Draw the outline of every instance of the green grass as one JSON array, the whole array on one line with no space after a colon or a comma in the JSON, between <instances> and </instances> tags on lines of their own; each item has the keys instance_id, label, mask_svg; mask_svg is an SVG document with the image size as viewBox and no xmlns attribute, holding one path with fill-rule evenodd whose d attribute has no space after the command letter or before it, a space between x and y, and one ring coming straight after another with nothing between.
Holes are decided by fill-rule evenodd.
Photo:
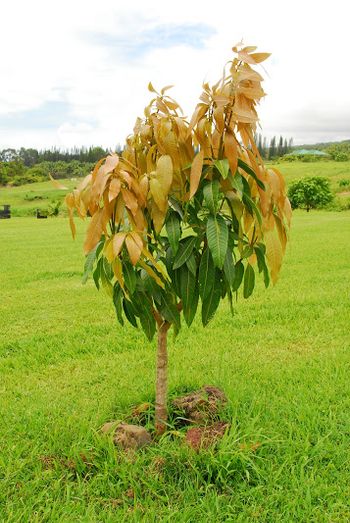
<instances>
[{"instance_id":1,"label":"green grass","mask_svg":"<svg viewBox=\"0 0 350 523\"><path fill-rule=\"evenodd\" d=\"M266 291L260 285L250 300L239 299L233 319L225 303L205 330L197 317L191 329L183 328L176 341L170 340L170 390L213 384L223 387L229 397L232 428L217 451L192 452L179 440L164 439L160 444L133 455L115 450L97 431L105 421L122 418L130 406L154 398L155 348L139 330L117 324L109 298L95 290L91 281L81 286L83 258L81 248L85 224L79 223L77 242L72 242L65 219L38 220L27 218L0 221L1 250L0 259L0 522L7 522L204 522L348 522L350 518L350 392L349 309L350 291L348 237L350 213L298 212L294 216L291 241L278 285ZM261 444L255 452L250 445Z\"/></svg>"},{"instance_id":2,"label":"green grass","mask_svg":"<svg viewBox=\"0 0 350 523\"><path fill-rule=\"evenodd\" d=\"M31 184L27 184L16 187L0 187L0 205L9 204L11 205L11 214L16 217L21 216L29 216L35 214L36 209L46 209L51 201L63 200L66 191L55 188L51 181L39 182ZM77 186L79 179L74 180L69 179L65 180L60 180L60 182L66 186L70 190Z\"/></svg>"},{"instance_id":3,"label":"green grass","mask_svg":"<svg viewBox=\"0 0 350 523\"><path fill-rule=\"evenodd\" d=\"M337 192L342 190L339 186L339 180L348 179L350 183L350 161L343 162L329 161L324 161L311 162L281 162L274 165L283 173L288 185L293 180L309 176L322 176L327 178L330 180L332 191Z\"/></svg>"}]
</instances>

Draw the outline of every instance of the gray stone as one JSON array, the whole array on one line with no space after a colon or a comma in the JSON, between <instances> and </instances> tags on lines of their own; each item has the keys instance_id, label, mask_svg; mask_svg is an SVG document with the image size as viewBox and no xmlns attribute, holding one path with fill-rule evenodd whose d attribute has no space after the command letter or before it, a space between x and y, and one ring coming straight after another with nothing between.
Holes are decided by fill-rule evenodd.
<instances>
[{"instance_id":1,"label":"gray stone","mask_svg":"<svg viewBox=\"0 0 350 523\"><path fill-rule=\"evenodd\" d=\"M143 427L135 425L120 423L116 428L114 434L113 440L116 445L124 449L138 449L151 444L152 440L150 433Z\"/></svg>"}]
</instances>

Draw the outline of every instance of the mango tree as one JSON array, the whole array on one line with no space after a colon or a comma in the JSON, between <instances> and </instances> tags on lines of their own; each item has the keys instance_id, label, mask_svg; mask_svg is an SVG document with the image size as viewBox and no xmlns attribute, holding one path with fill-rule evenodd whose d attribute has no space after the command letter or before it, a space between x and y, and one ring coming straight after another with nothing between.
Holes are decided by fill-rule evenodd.
<instances>
[{"instance_id":1,"label":"mango tree","mask_svg":"<svg viewBox=\"0 0 350 523\"><path fill-rule=\"evenodd\" d=\"M73 237L75 233L73 210L82 218L91 217L84 245L86 257L84 280L92 273L97 288L103 287L113 300L117 318L122 326L126 318L134 327L141 327L150 341L157 332L158 342L156 373L155 424L157 433L162 434L167 428L167 335L171 326L176 334L180 331L182 318L190 327L199 307L204 327L212 319L222 299L227 298L231 304L242 286L244 299L253 293L256 273L261 273L265 286L276 282L285 249L291 212L283 177L276 169L265 167L254 140L258 117L255 106L265 94L261 86L262 76L252 67L269 57L268 53L257 53L255 47L244 47L239 44L233 48L235 54L216 85L203 84L203 93L190 121L185 118L178 103L168 95L169 85L157 92L150 82L148 87L153 99L144 111L144 117L137 119L132 135L127 138L124 150L120 155L112 154L101 160L76 190L66 196Z\"/></svg>"}]
</instances>

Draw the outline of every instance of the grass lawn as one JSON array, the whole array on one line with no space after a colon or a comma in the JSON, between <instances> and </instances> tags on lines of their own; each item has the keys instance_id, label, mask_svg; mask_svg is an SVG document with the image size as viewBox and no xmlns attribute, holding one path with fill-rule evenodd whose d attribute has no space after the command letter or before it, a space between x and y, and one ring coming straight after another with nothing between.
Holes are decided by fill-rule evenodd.
<instances>
[{"instance_id":1,"label":"grass lawn","mask_svg":"<svg viewBox=\"0 0 350 523\"><path fill-rule=\"evenodd\" d=\"M339 180L348 180L350 184L350 161L343 162L329 161L303 162L297 161L299 162L281 162L274 165L284 174L287 184L296 179L305 177L322 176L328 178L330 181L331 188L334 192L338 192L342 190L339 186Z\"/></svg>"},{"instance_id":2,"label":"grass lawn","mask_svg":"<svg viewBox=\"0 0 350 523\"><path fill-rule=\"evenodd\" d=\"M240 296L233 319L225 303L205 330L197 318L190 330L184 327L175 342L170 340L170 389L214 384L224 388L229 398L232 427L217 451L194 452L186 448L180 438L168 439L135 455L122 453L97 433L104 421L122 418L130 405L152 399L155 369L155 346L131 326L118 326L109 298L95 290L91 281L81 286L83 223L78 224L78 241L72 242L66 221L62 218L43 220L20 218L0 221L1 250L0 255L0 522L7 522L192 522L310 522L345 523L350 521L350 341L349 212L295 212L288 254L277 285L265 292L261 284L247 302Z\"/></svg>"}]
</instances>

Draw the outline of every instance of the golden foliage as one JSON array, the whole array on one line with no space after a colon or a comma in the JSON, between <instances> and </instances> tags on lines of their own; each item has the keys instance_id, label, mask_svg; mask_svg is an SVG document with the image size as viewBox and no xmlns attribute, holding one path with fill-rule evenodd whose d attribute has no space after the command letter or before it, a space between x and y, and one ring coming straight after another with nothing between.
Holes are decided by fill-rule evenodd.
<instances>
[{"instance_id":1,"label":"golden foliage","mask_svg":"<svg viewBox=\"0 0 350 523\"><path fill-rule=\"evenodd\" d=\"M283 178L277 170L265 168L253 138L258 123L257 104L265 94L262 88L263 78L253 67L269 57L269 53L257 53L255 48L237 44L233 49L235 56L229 64L229 69L215 85L204 84L202 94L190 120L185 119L178 103L167 95L168 85L158 93L150 82L148 88L154 97L144 111L144 118L138 118L121 155L112 154L98 163L91 175L85 178L78 188L66 197L72 231L74 236L73 209L81 217L91 216L84 246L86 254L95 248L104 234L106 242L104 254L111 264L117 281L123 286L121 258L124 246L133 265L139 264L162 287L168 274L146 247L154 242L164 225L172 198L183 205L195 197L201 180L212 180L218 161L228 163L233 182L229 184L224 170L220 180L220 190L228 201L238 223L241 236L248 238L252 248L260 242L265 245L272 280L276 281L285 248L291 212ZM251 203L247 202L241 182L242 177L249 184Z\"/></svg>"}]
</instances>

